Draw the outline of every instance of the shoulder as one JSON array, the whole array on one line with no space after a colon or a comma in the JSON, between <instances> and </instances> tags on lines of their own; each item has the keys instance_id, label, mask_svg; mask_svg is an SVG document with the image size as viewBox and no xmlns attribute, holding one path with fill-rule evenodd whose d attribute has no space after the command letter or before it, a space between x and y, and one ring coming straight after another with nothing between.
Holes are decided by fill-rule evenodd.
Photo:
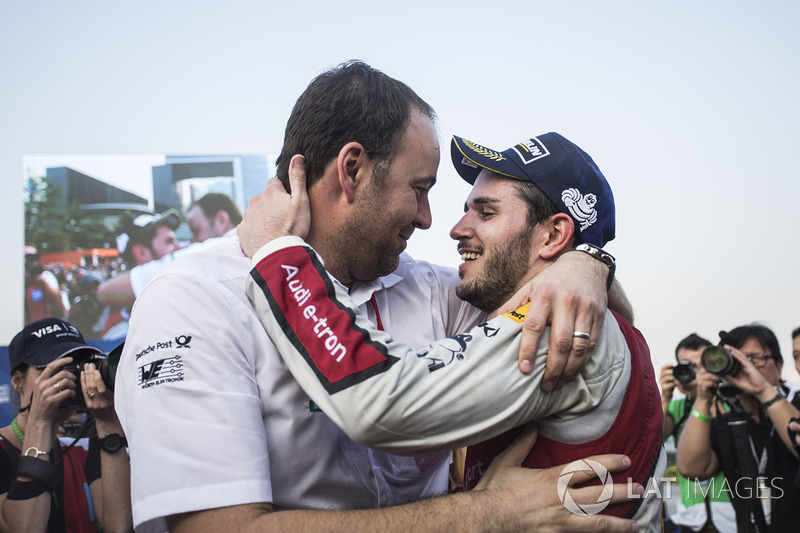
<instances>
[{"instance_id":1,"label":"shoulder","mask_svg":"<svg viewBox=\"0 0 800 533\"><path fill-rule=\"evenodd\" d=\"M226 284L238 281L237 289L242 286L252 267L251 260L244 255L239 246L238 238L217 238L213 244L182 254L176 254L174 261L166 265L158 271L147 288L157 285L160 291L176 283L181 278L187 283L210 285ZM141 295L154 292L145 289Z\"/></svg>"}]
</instances>

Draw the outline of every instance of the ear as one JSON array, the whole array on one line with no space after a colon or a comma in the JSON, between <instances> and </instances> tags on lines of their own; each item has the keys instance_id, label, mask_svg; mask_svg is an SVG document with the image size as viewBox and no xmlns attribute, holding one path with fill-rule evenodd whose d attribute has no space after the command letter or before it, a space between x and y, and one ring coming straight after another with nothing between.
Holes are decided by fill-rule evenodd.
<instances>
[{"instance_id":1,"label":"ear","mask_svg":"<svg viewBox=\"0 0 800 533\"><path fill-rule=\"evenodd\" d=\"M228 213L223 210L219 210L215 215L213 220L213 224L218 228L224 228L231 227L230 222L230 217Z\"/></svg>"},{"instance_id":2,"label":"ear","mask_svg":"<svg viewBox=\"0 0 800 533\"><path fill-rule=\"evenodd\" d=\"M572 242L574 234L574 222L571 217L563 213L557 213L545 222L543 224L547 231L547 237L539 253L540 257L546 259L550 259L555 257L568 248Z\"/></svg>"},{"instance_id":3,"label":"ear","mask_svg":"<svg viewBox=\"0 0 800 533\"><path fill-rule=\"evenodd\" d=\"M131 253L134 259L137 264L143 264L153 260L153 255L150 249L146 246L140 243L138 243L133 245L131 249Z\"/></svg>"},{"instance_id":4,"label":"ear","mask_svg":"<svg viewBox=\"0 0 800 533\"><path fill-rule=\"evenodd\" d=\"M24 377L23 373L19 370L15 370L11 377L11 382L12 386L18 393L22 393Z\"/></svg>"},{"instance_id":5,"label":"ear","mask_svg":"<svg viewBox=\"0 0 800 533\"><path fill-rule=\"evenodd\" d=\"M365 172L370 168L369 158L364 148L360 143L355 142L351 142L344 145L337 156L336 167L339 183L342 190L348 203L354 202L355 191L365 176Z\"/></svg>"}]
</instances>

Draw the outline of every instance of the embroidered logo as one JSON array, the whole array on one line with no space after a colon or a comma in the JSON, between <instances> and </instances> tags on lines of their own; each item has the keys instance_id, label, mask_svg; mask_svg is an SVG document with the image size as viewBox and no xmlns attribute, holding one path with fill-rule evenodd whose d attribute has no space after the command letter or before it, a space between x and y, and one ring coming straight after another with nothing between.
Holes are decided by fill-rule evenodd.
<instances>
[{"instance_id":1,"label":"embroidered logo","mask_svg":"<svg viewBox=\"0 0 800 533\"><path fill-rule=\"evenodd\" d=\"M139 383L140 388L145 389L153 386L171 382L183 381L184 377L183 366L182 360L180 354L176 356L158 360L151 362L139 367Z\"/></svg>"},{"instance_id":2,"label":"embroidered logo","mask_svg":"<svg viewBox=\"0 0 800 533\"><path fill-rule=\"evenodd\" d=\"M595 208L597 201L596 195L590 193L585 195L581 194L579 190L575 188L572 188L562 191L562 200L572 216L580 223L580 232L585 230L597 221L597 212Z\"/></svg>"},{"instance_id":3,"label":"embroidered logo","mask_svg":"<svg viewBox=\"0 0 800 533\"><path fill-rule=\"evenodd\" d=\"M469 148L473 151L482 156L488 159L495 161L502 161L506 159L501 153L493 151L466 139L462 139L463 143Z\"/></svg>"},{"instance_id":4,"label":"embroidered logo","mask_svg":"<svg viewBox=\"0 0 800 533\"><path fill-rule=\"evenodd\" d=\"M544 145L536 138L533 138L519 143L512 148L517 153L524 164L528 164L551 154Z\"/></svg>"}]
</instances>

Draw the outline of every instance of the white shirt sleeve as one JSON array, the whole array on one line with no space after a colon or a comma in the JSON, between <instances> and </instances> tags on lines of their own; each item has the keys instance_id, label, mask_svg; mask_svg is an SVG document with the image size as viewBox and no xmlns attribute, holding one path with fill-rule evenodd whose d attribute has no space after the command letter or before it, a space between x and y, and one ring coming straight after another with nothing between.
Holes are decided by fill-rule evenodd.
<instances>
[{"instance_id":1,"label":"white shirt sleeve","mask_svg":"<svg viewBox=\"0 0 800 533\"><path fill-rule=\"evenodd\" d=\"M172 514L231 505L271 501L269 456L255 371L254 348L248 329L237 317L246 316L245 304L199 278L169 273L154 280L136 301L127 339L116 378L115 403L130 446L132 481L132 499L135 524L158 521Z\"/></svg>"}]
</instances>

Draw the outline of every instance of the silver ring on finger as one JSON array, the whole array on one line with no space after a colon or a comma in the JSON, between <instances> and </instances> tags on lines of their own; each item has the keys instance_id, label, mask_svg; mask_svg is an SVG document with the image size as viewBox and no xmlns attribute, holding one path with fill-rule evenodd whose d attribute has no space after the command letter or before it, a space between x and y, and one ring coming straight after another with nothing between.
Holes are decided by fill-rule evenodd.
<instances>
[{"instance_id":1,"label":"silver ring on finger","mask_svg":"<svg viewBox=\"0 0 800 533\"><path fill-rule=\"evenodd\" d=\"M95 397L95 393L91 392L88 392L87 395L89 399L93 399Z\"/></svg>"},{"instance_id":2,"label":"silver ring on finger","mask_svg":"<svg viewBox=\"0 0 800 533\"><path fill-rule=\"evenodd\" d=\"M57 382L53 385L54 387L57 391L60 391L60 387L59 382Z\"/></svg>"},{"instance_id":3,"label":"silver ring on finger","mask_svg":"<svg viewBox=\"0 0 800 533\"><path fill-rule=\"evenodd\" d=\"M590 340L590 334L585 332L576 331L572 334L574 338L578 338L586 340Z\"/></svg>"}]
</instances>

